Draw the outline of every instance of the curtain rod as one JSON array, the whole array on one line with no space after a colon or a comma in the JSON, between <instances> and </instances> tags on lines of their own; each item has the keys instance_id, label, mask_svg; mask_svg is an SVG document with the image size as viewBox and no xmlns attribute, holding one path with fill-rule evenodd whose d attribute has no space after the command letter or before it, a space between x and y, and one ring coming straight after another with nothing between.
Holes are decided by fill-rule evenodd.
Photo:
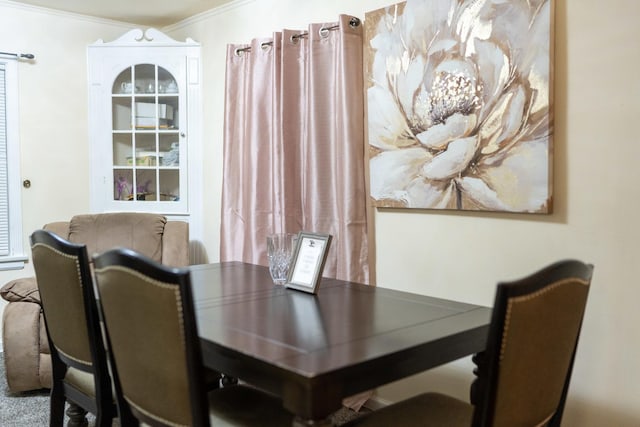
<instances>
[{"instance_id":1,"label":"curtain rod","mask_svg":"<svg viewBox=\"0 0 640 427\"><path fill-rule=\"evenodd\" d=\"M332 25L334 26L320 28L319 32L322 37L326 37L329 31L335 30L339 28L339 25ZM297 43L298 39L303 38L308 36L308 31L304 31L300 33L292 35L290 39L294 44ZM360 25L360 19L356 17L351 17L349 24L350 27L354 28ZM234 53L238 56L245 52L250 52L252 47L247 47L243 48L237 48ZM260 43L261 48L264 49L269 46L273 45L273 41Z\"/></svg>"},{"instance_id":2,"label":"curtain rod","mask_svg":"<svg viewBox=\"0 0 640 427\"><path fill-rule=\"evenodd\" d=\"M35 58L36 57L32 54L28 53L16 53L4 52L0 52L0 55L13 56L19 59L23 59L22 58L30 60Z\"/></svg>"}]
</instances>

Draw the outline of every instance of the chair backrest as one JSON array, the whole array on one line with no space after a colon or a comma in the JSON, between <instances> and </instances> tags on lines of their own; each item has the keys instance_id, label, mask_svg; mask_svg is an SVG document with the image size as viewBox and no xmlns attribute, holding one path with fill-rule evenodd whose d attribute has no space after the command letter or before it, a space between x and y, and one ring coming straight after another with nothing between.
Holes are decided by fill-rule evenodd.
<instances>
[{"instance_id":1,"label":"chair backrest","mask_svg":"<svg viewBox=\"0 0 640 427\"><path fill-rule=\"evenodd\" d=\"M97 397L111 395L111 384L107 364L107 358L102 337L86 247L68 242L54 234L44 230L36 230L30 237L33 262L39 289L45 323L49 339L54 365L59 361L68 366L93 374L95 378L95 392Z\"/></svg>"},{"instance_id":2,"label":"chair backrest","mask_svg":"<svg viewBox=\"0 0 640 427\"><path fill-rule=\"evenodd\" d=\"M568 260L553 264L523 279L498 284L493 314L484 361L478 366L478 397L474 414L473 426L508 427L554 425L559 426L563 410L593 271L593 266L574 260Z\"/></svg>"},{"instance_id":3,"label":"chair backrest","mask_svg":"<svg viewBox=\"0 0 640 427\"><path fill-rule=\"evenodd\" d=\"M73 216L70 221L53 222L46 224L44 228L57 234L68 241L86 245L89 256L117 247L124 247L132 249L166 265L179 267L189 265L189 223L182 221L168 221L164 215L136 212L111 212L96 214L85 214Z\"/></svg>"},{"instance_id":4,"label":"chair backrest","mask_svg":"<svg viewBox=\"0 0 640 427\"><path fill-rule=\"evenodd\" d=\"M135 418L152 425L188 425L209 426L209 419L205 388L202 373L202 362L194 312L189 271L185 269L166 267L130 249L113 249L94 257L95 276L107 334L111 344L113 362L117 368L125 400Z\"/></svg>"}]
</instances>

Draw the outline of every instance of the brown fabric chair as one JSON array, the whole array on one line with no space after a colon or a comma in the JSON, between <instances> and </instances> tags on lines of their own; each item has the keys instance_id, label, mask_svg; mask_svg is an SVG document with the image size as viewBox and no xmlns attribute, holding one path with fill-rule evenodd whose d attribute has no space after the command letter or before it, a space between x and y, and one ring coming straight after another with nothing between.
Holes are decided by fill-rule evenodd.
<instances>
[{"instance_id":1,"label":"brown fabric chair","mask_svg":"<svg viewBox=\"0 0 640 427\"><path fill-rule=\"evenodd\" d=\"M217 389L207 393L206 389L194 310L189 270L165 267L133 251L125 249L114 249L94 257L95 275L106 333L111 344L111 363L117 367L125 403L120 409L122 426L136 425L140 422L155 426L221 426L292 426L293 415L284 410L281 401L270 395L243 385L234 385Z\"/></svg>"},{"instance_id":2,"label":"brown fabric chair","mask_svg":"<svg viewBox=\"0 0 640 427\"><path fill-rule=\"evenodd\" d=\"M573 260L568 260L553 264L521 280L498 284L486 351L473 358L478 365L478 377L471 389L471 400L475 405L438 393L425 393L374 412L346 424L350 427L424 426L457 427L513 427L560 426L575 354L594 266Z\"/></svg>"},{"instance_id":3,"label":"brown fabric chair","mask_svg":"<svg viewBox=\"0 0 640 427\"><path fill-rule=\"evenodd\" d=\"M84 409L78 415L84 418L84 411L88 411L96 415L96 426L111 426L117 411L112 392L112 384L108 369L107 358L98 315L86 246L69 243L54 234L44 230L37 230L30 237L33 263L38 281L41 301L52 362L52 384L50 406L50 426L63 426L65 402L70 401Z\"/></svg>"},{"instance_id":4,"label":"brown fabric chair","mask_svg":"<svg viewBox=\"0 0 640 427\"><path fill-rule=\"evenodd\" d=\"M188 223L179 221L169 221L162 215L142 213L106 213L102 214L77 215L67 222L52 222L43 227L70 242L87 245L88 254L98 253L116 247L127 247L142 253L161 263L171 266L186 266L189 262L189 236ZM5 362L7 383L12 393L51 387L51 360L42 316L37 282L34 277L17 279L9 282L0 289L0 295L9 302L4 309L3 318L3 347Z\"/></svg>"}]
</instances>

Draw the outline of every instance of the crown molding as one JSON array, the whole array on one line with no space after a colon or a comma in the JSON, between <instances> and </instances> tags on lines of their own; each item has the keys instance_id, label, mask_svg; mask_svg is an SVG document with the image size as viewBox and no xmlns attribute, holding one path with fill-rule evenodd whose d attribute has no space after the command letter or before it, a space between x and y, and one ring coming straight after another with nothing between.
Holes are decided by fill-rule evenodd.
<instances>
[{"instance_id":1,"label":"crown molding","mask_svg":"<svg viewBox=\"0 0 640 427\"><path fill-rule=\"evenodd\" d=\"M33 13L38 13L48 15L55 16L93 23L105 24L107 25L118 26L129 29L139 26L133 23L132 23L91 16L87 15L64 11L38 6L7 0L0 0L0 7L4 6L5 7L22 10Z\"/></svg>"},{"instance_id":2,"label":"crown molding","mask_svg":"<svg viewBox=\"0 0 640 427\"><path fill-rule=\"evenodd\" d=\"M192 16L174 24L162 27L162 31L169 32L177 30L187 26L192 25L213 16L219 15L251 3L255 3L256 0L236 0L226 4Z\"/></svg>"}]
</instances>

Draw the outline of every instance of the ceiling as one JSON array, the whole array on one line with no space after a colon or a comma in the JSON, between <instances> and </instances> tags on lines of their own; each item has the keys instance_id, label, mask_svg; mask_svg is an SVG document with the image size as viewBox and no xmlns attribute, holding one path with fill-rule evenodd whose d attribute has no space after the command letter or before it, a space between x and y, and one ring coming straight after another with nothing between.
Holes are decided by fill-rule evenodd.
<instances>
[{"instance_id":1,"label":"ceiling","mask_svg":"<svg viewBox=\"0 0 640 427\"><path fill-rule=\"evenodd\" d=\"M58 10L131 23L147 26L160 28L170 25L197 14L231 2L232 0L14 0L15 2Z\"/></svg>"}]
</instances>

